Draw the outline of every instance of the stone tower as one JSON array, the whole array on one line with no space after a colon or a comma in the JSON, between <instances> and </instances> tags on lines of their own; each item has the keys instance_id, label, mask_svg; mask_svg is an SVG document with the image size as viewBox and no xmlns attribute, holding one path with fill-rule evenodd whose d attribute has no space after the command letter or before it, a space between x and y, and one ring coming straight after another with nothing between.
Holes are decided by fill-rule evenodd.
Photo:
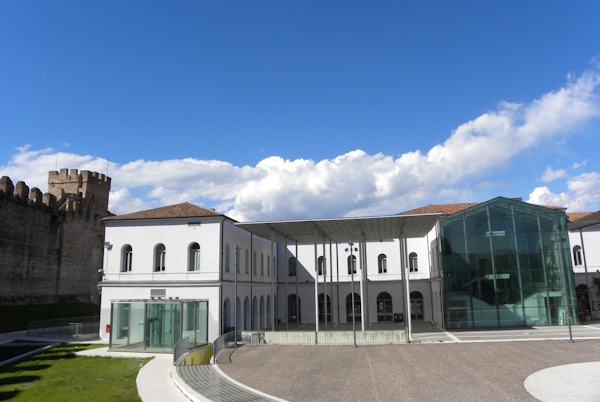
<instances>
[{"instance_id":1,"label":"stone tower","mask_svg":"<svg viewBox=\"0 0 600 402\"><path fill-rule=\"evenodd\" d=\"M108 216L108 202L111 183L111 178L102 174L85 170L80 172L76 169L61 169L60 172L50 171L48 179L48 192L53 195L59 200L65 195L77 197L81 197L85 202L85 204L95 209L96 213L103 217Z\"/></svg>"}]
</instances>

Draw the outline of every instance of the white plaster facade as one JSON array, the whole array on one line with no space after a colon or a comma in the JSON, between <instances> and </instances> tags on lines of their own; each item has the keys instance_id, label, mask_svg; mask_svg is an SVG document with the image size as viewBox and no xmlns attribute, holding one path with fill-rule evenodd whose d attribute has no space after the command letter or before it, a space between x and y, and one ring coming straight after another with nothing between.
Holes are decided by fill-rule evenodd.
<instances>
[{"instance_id":1,"label":"white plaster facade","mask_svg":"<svg viewBox=\"0 0 600 402\"><path fill-rule=\"evenodd\" d=\"M600 318L600 295L597 293L600 289L594 287L593 278L600 278L600 228L596 227L592 227L586 229L569 231L569 240L573 270L575 275L575 284L578 289L589 289L589 294L590 304L593 304L592 315L595 318Z\"/></svg>"},{"instance_id":2,"label":"white plaster facade","mask_svg":"<svg viewBox=\"0 0 600 402\"><path fill-rule=\"evenodd\" d=\"M110 324L111 304L116 301L151 300L152 290L164 291L164 300L207 300L209 308L208 339L210 343L233 325L237 315L237 327L244 330L271 328L273 324L285 324L288 320L286 313L288 296L296 293L296 278L301 302L301 324L314 324L316 320L315 301L315 244L301 244L297 245L298 255L297 276L288 276L283 255L284 246L256 236L234 225L234 221L222 215L209 217L107 220L105 240L110 245L105 255L103 280L100 285L102 293L101 314L101 338L108 339L107 325ZM361 297L366 326L378 322L377 300L380 293L385 292L391 296L393 313L406 314L401 270L399 241L366 242L366 266L361 266L359 257L355 276L355 293ZM327 325L352 322L348 319L346 298L351 294L351 277L348 273L348 244L327 244L325 248L327 281L326 292L323 276L319 274L318 293L327 292L331 305L331 314ZM410 273L410 293L418 292L421 314L414 318L428 320L441 319L441 306L432 299L432 287L439 290L439 280L430 281L431 262L428 239L435 238L435 229L424 239L408 239L408 253L417 253L418 270ZM200 246L200 270L190 271L190 245L195 243ZM164 270L155 271L156 246L164 245ZM386 256L387 272L379 272L378 259L382 253ZM129 272L123 248L131 246L132 257ZM287 244L287 259L296 254L296 244ZM323 255L323 244L317 244L317 258ZM237 258L235 252L236 244L238 249Z\"/></svg>"},{"instance_id":3,"label":"white plaster facade","mask_svg":"<svg viewBox=\"0 0 600 402\"><path fill-rule=\"evenodd\" d=\"M223 215L164 219L106 220L106 240L110 247L105 254L101 312L101 338L108 339L107 326L110 322L111 303L115 301L150 300L152 290L163 290L165 299L208 300L208 341L212 342L235 325L242 330L270 329L276 324L288 324L290 329L297 325L315 324L318 315L316 306L319 294L327 294L330 305L327 326L351 323L351 278L348 262L350 255L348 243L277 244L252 234L235 225L235 221ZM389 308L394 317L411 313L412 318L442 323L443 307L442 286L438 268L438 223L424 238L407 239L406 255L416 255L418 268L409 273L410 296L405 295L401 265L400 241L396 239L366 242L364 257L359 251L352 251L357 259L354 287L362 315L356 328L374 326L382 319L389 320ZM573 248L581 245L581 235L585 245L585 257L590 285L594 276L600 276L600 230L596 229L570 232L569 239L577 285L586 284L584 266L573 255ZM195 243L200 247L200 268L190 272L190 245ZM165 246L164 270L155 271L155 247L160 244ZM290 295L300 297L299 324L289 312ZM123 250L128 245L132 248L131 272L124 268ZM317 275L316 262L325 255L325 275ZM296 275L290 275L290 257L297 258ZM382 314L381 301L389 295L386 313ZM594 311L600 309L600 298L594 294ZM385 256L385 270L380 266L381 256ZM325 328L322 313L319 328ZM315 276L319 282L315 288Z\"/></svg>"}]
</instances>

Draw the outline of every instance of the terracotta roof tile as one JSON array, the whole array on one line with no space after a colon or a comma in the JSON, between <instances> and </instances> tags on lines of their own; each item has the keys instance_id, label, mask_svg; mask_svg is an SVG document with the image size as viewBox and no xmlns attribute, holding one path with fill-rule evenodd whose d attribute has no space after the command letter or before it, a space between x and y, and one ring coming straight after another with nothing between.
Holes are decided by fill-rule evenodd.
<instances>
[{"instance_id":1,"label":"terracotta roof tile","mask_svg":"<svg viewBox=\"0 0 600 402\"><path fill-rule=\"evenodd\" d=\"M473 203L468 203L446 204L435 204L422 207L400 213L399 215L423 214L432 213L437 213L441 212L444 215L450 215L464 210L479 203L475 202Z\"/></svg>"},{"instance_id":2,"label":"terracotta roof tile","mask_svg":"<svg viewBox=\"0 0 600 402\"><path fill-rule=\"evenodd\" d=\"M478 202L473 202L469 203L443 204L431 204L427 206L418 208L400 213L399 215L420 214L432 213L436 213L440 212L444 215L450 215L464 210L470 207L475 206L479 204ZM553 206L539 205L542 207L551 209L556 210L565 210L565 207Z\"/></svg>"},{"instance_id":3,"label":"terracotta roof tile","mask_svg":"<svg viewBox=\"0 0 600 402\"><path fill-rule=\"evenodd\" d=\"M215 211L204 208L190 203L186 202L184 203L147 210L128 214L112 216L102 219L106 221L123 220L159 219L178 218L189 218L215 216L221 216L223 215Z\"/></svg>"},{"instance_id":4,"label":"terracotta roof tile","mask_svg":"<svg viewBox=\"0 0 600 402\"><path fill-rule=\"evenodd\" d=\"M573 212L571 213L567 213L567 217L569 222L573 222L592 214L594 212Z\"/></svg>"}]
</instances>

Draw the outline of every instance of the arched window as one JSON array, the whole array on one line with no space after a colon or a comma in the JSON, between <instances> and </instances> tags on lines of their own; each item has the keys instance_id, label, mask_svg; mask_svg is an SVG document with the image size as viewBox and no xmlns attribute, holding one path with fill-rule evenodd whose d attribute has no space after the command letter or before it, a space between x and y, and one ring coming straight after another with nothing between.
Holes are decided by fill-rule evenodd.
<instances>
[{"instance_id":1,"label":"arched window","mask_svg":"<svg viewBox=\"0 0 600 402\"><path fill-rule=\"evenodd\" d=\"M269 327L271 324L271 300L269 294L266 299L266 312L267 310L266 319L266 327Z\"/></svg>"},{"instance_id":2,"label":"arched window","mask_svg":"<svg viewBox=\"0 0 600 402\"><path fill-rule=\"evenodd\" d=\"M249 252L247 248L245 251L245 274L249 274Z\"/></svg>"},{"instance_id":3,"label":"arched window","mask_svg":"<svg viewBox=\"0 0 600 402\"><path fill-rule=\"evenodd\" d=\"M154 269L155 272L165 271L165 265L166 249L164 245L162 244L157 244L155 247Z\"/></svg>"},{"instance_id":4,"label":"arched window","mask_svg":"<svg viewBox=\"0 0 600 402\"><path fill-rule=\"evenodd\" d=\"M261 253L261 260L260 275L263 276L264 276L264 255L265 254Z\"/></svg>"},{"instance_id":5,"label":"arched window","mask_svg":"<svg viewBox=\"0 0 600 402\"><path fill-rule=\"evenodd\" d=\"M121 267L121 272L131 272L132 268L132 248L131 246L127 244L122 248Z\"/></svg>"},{"instance_id":6,"label":"arched window","mask_svg":"<svg viewBox=\"0 0 600 402\"><path fill-rule=\"evenodd\" d=\"M230 272L230 248L229 244L226 244L225 251L225 270L226 272Z\"/></svg>"},{"instance_id":7,"label":"arched window","mask_svg":"<svg viewBox=\"0 0 600 402\"><path fill-rule=\"evenodd\" d=\"M385 254L380 254L378 257L378 270L379 274L387 273L387 258Z\"/></svg>"},{"instance_id":8,"label":"arched window","mask_svg":"<svg viewBox=\"0 0 600 402\"><path fill-rule=\"evenodd\" d=\"M423 311L424 313L423 302L423 296L419 291L414 291L410 293L411 318L411 319L416 320L421 320L424 318Z\"/></svg>"},{"instance_id":9,"label":"arched window","mask_svg":"<svg viewBox=\"0 0 600 402\"><path fill-rule=\"evenodd\" d=\"M325 258L322 256L318 258L318 275L326 275Z\"/></svg>"},{"instance_id":10,"label":"arched window","mask_svg":"<svg viewBox=\"0 0 600 402\"><path fill-rule=\"evenodd\" d=\"M354 309L352 306L352 293L349 293L346 299L347 315L346 319L348 323L352 323L353 319L353 314L354 312L355 321L360 323L361 319L361 312L360 295L354 292Z\"/></svg>"},{"instance_id":11,"label":"arched window","mask_svg":"<svg viewBox=\"0 0 600 402\"><path fill-rule=\"evenodd\" d=\"M249 323L250 311L249 299L250 298L246 297L244 303L244 330L250 330L250 321Z\"/></svg>"},{"instance_id":12,"label":"arched window","mask_svg":"<svg viewBox=\"0 0 600 402\"><path fill-rule=\"evenodd\" d=\"M573 247L573 251L574 265L577 266L583 265L582 260L581 247L578 245L577 245Z\"/></svg>"},{"instance_id":13,"label":"arched window","mask_svg":"<svg viewBox=\"0 0 600 402\"><path fill-rule=\"evenodd\" d=\"M270 276L270 258L271 257L267 256L267 272L266 270L267 276Z\"/></svg>"},{"instance_id":14,"label":"arched window","mask_svg":"<svg viewBox=\"0 0 600 402\"><path fill-rule=\"evenodd\" d=\"M301 318L300 316L301 312L301 301L299 297L297 299L296 294L289 294L288 297L288 322L301 323Z\"/></svg>"},{"instance_id":15,"label":"arched window","mask_svg":"<svg viewBox=\"0 0 600 402\"><path fill-rule=\"evenodd\" d=\"M231 326L230 317L231 313L230 308L230 303L229 298L226 298L224 302L223 309L223 322L224 332L226 332Z\"/></svg>"},{"instance_id":16,"label":"arched window","mask_svg":"<svg viewBox=\"0 0 600 402\"><path fill-rule=\"evenodd\" d=\"M319 322L325 322L324 305L324 300L325 298L323 293L322 293L318 295L318 318ZM326 311L327 317L326 315L327 322L331 323L331 301L329 295L327 295L327 304Z\"/></svg>"},{"instance_id":17,"label":"arched window","mask_svg":"<svg viewBox=\"0 0 600 402\"><path fill-rule=\"evenodd\" d=\"M393 309L392 298L390 294L386 292L381 292L377 297L377 322L393 322Z\"/></svg>"},{"instance_id":18,"label":"arched window","mask_svg":"<svg viewBox=\"0 0 600 402\"><path fill-rule=\"evenodd\" d=\"M236 269L236 273L240 273L240 257L239 248L236 248L234 251L235 265Z\"/></svg>"},{"instance_id":19,"label":"arched window","mask_svg":"<svg viewBox=\"0 0 600 402\"><path fill-rule=\"evenodd\" d=\"M200 247L198 243L193 243L189 245L188 260L188 271L199 271L200 269L201 254L200 253Z\"/></svg>"},{"instance_id":20,"label":"arched window","mask_svg":"<svg viewBox=\"0 0 600 402\"><path fill-rule=\"evenodd\" d=\"M354 255L350 255L347 260L348 262L348 273L349 275L353 273L356 274L356 256Z\"/></svg>"},{"instance_id":21,"label":"arched window","mask_svg":"<svg viewBox=\"0 0 600 402\"><path fill-rule=\"evenodd\" d=\"M295 277L296 275L296 258L294 257L290 257L289 260L288 266L289 272L289 276L292 277L292 276Z\"/></svg>"},{"instance_id":22,"label":"arched window","mask_svg":"<svg viewBox=\"0 0 600 402\"><path fill-rule=\"evenodd\" d=\"M409 262L410 272L418 272L418 260L417 255L415 252L411 252L409 255Z\"/></svg>"},{"instance_id":23,"label":"arched window","mask_svg":"<svg viewBox=\"0 0 600 402\"><path fill-rule=\"evenodd\" d=\"M257 255L256 251L254 251L253 256L253 266L252 270L254 275L258 274L257 273Z\"/></svg>"},{"instance_id":24,"label":"arched window","mask_svg":"<svg viewBox=\"0 0 600 402\"><path fill-rule=\"evenodd\" d=\"M264 298L262 295L260 298L260 311L259 324L259 328L263 328L265 327L264 323L265 317L265 309Z\"/></svg>"},{"instance_id":25,"label":"arched window","mask_svg":"<svg viewBox=\"0 0 600 402\"><path fill-rule=\"evenodd\" d=\"M241 302L239 297L237 297L236 300L236 326L238 331L240 331L243 329L241 328L242 322L242 309Z\"/></svg>"},{"instance_id":26,"label":"arched window","mask_svg":"<svg viewBox=\"0 0 600 402\"><path fill-rule=\"evenodd\" d=\"M256 330L257 329L259 320L258 316L257 303L257 299L255 295L253 299L252 309L253 313L252 318L252 323L251 321L252 326L252 330Z\"/></svg>"}]
</instances>

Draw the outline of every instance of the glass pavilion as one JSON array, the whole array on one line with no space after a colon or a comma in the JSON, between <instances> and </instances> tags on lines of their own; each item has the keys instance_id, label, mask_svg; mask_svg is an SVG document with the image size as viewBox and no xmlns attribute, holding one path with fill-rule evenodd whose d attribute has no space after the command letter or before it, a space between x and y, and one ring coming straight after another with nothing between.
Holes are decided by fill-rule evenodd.
<instances>
[{"instance_id":1,"label":"glass pavilion","mask_svg":"<svg viewBox=\"0 0 600 402\"><path fill-rule=\"evenodd\" d=\"M517 200L499 197L440 219L444 297L445 327L453 329L459 328L506 327L543 325L567 325L567 317L562 277L566 278L567 298L574 324L577 318L574 309L576 305L573 273L567 231L567 220L564 211L537 206ZM558 242L558 231L563 242ZM561 257L564 275L561 271Z\"/></svg>"},{"instance_id":2,"label":"glass pavilion","mask_svg":"<svg viewBox=\"0 0 600 402\"><path fill-rule=\"evenodd\" d=\"M173 300L165 301L142 300L140 301L116 301L112 303L111 313L110 348L115 349L161 351L172 351L175 345L181 340L188 337L190 348L208 343L208 301Z\"/></svg>"}]
</instances>

